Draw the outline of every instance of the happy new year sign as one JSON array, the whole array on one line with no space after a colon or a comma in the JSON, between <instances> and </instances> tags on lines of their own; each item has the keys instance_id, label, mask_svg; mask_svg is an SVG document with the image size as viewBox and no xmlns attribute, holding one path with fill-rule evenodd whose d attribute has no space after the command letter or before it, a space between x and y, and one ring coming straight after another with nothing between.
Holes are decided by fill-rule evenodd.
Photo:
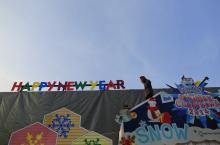
<instances>
[{"instance_id":1,"label":"happy new year sign","mask_svg":"<svg viewBox=\"0 0 220 145\"><path fill-rule=\"evenodd\" d=\"M32 83L28 82L14 82L13 87L12 85L11 91L74 91L87 89L94 90L96 89L101 90L110 90L125 89L124 82L123 80L118 80L114 81L110 80L110 81L101 80L99 81L72 81L60 82L56 81L40 82L37 81Z\"/></svg>"}]
</instances>

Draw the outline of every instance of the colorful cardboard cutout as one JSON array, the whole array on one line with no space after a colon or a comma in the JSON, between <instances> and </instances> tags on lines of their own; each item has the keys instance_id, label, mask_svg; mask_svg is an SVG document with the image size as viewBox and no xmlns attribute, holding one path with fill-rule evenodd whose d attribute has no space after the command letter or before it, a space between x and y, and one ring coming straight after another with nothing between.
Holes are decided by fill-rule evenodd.
<instances>
[{"instance_id":1,"label":"colorful cardboard cutout","mask_svg":"<svg viewBox=\"0 0 220 145\"><path fill-rule=\"evenodd\" d=\"M130 115L132 119L129 121L124 120L124 128L125 134L121 141L121 145L129 145L133 144L140 145L173 145L179 143L185 143L191 141L200 142L206 140L214 140L220 142L220 99L219 94L207 92L204 88L206 84L204 80L197 83L194 83L193 79L183 77L181 83L176 85L177 89L172 87L175 93L169 94L162 92L157 94L148 100L136 106L130 110Z\"/></svg>"},{"instance_id":2,"label":"colorful cardboard cutout","mask_svg":"<svg viewBox=\"0 0 220 145\"><path fill-rule=\"evenodd\" d=\"M52 129L58 133L58 136L57 145L70 145L73 140L81 136L82 136L88 132L89 131L85 129L80 126L81 122L81 116L65 108L62 108L58 110L50 113L44 116L44 124L48 127Z\"/></svg>"},{"instance_id":3,"label":"colorful cardboard cutout","mask_svg":"<svg viewBox=\"0 0 220 145\"><path fill-rule=\"evenodd\" d=\"M50 129L40 123L35 123L33 124L28 126L24 128L12 133L10 138L9 143L8 145L56 145L57 135L57 133Z\"/></svg>"},{"instance_id":4,"label":"colorful cardboard cutout","mask_svg":"<svg viewBox=\"0 0 220 145\"><path fill-rule=\"evenodd\" d=\"M112 142L112 140L100 134L93 131L91 131L75 140L72 143L72 145L113 145Z\"/></svg>"}]
</instances>

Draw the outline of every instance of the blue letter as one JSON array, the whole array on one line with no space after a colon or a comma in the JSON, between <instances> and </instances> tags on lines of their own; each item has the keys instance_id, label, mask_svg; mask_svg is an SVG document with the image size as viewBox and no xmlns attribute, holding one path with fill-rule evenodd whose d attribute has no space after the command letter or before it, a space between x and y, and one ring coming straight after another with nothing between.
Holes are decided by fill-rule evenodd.
<instances>
[{"instance_id":1,"label":"blue letter","mask_svg":"<svg viewBox=\"0 0 220 145\"><path fill-rule=\"evenodd\" d=\"M99 81L99 89L101 90L105 90L105 81L103 80L104 81Z\"/></svg>"},{"instance_id":2,"label":"blue letter","mask_svg":"<svg viewBox=\"0 0 220 145\"><path fill-rule=\"evenodd\" d=\"M163 124L162 123L161 129L163 136L167 139L172 139L173 137L173 133L172 128L170 124L165 124L167 123Z\"/></svg>"},{"instance_id":3,"label":"blue letter","mask_svg":"<svg viewBox=\"0 0 220 145\"><path fill-rule=\"evenodd\" d=\"M187 140L188 136L188 129L190 127L186 124L184 124L184 129L181 128L177 128L176 124L172 124L173 127L176 133L177 138L180 140L182 139L183 140Z\"/></svg>"},{"instance_id":4,"label":"blue letter","mask_svg":"<svg viewBox=\"0 0 220 145\"><path fill-rule=\"evenodd\" d=\"M137 139L140 143L144 144L148 143L149 139L148 135L146 134L148 134L145 128L140 127L140 129L139 127L136 131L137 136L136 134Z\"/></svg>"},{"instance_id":5,"label":"blue letter","mask_svg":"<svg viewBox=\"0 0 220 145\"><path fill-rule=\"evenodd\" d=\"M159 127L158 125L154 125L155 130L151 127L153 126L148 126L147 128L149 133L152 140L153 143L156 139L156 141L162 140L161 139ZM154 138L155 136L155 139Z\"/></svg>"},{"instance_id":6,"label":"blue letter","mask_svg":"<svg viewBox=\"0 0 220 145\"><path fill-rule=\"evenodd\" d=\"M42 89L42 88L47 87L47 82L41 82L39 87L39 91L43 90Z\"/></svg>"}]
</instances>

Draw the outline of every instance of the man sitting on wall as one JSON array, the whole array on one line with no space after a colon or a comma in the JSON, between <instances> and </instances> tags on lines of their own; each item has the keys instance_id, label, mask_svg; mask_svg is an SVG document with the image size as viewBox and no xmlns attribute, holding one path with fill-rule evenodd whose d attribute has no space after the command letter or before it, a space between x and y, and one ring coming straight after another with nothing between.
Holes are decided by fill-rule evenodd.
<instances>
[{"instance_id":1,"label":"man sitting on wall","mask_svg":"<svg viewBox=\"0 0 220 145\"><path fill-rule=\"evenodd\" d=\"M153 95L153 91L151 83L152 82L145 77L146 76L141 76L140 79L143 85L144 85L144 89L145 95L146 100L152 97Z\"/></svg>"}]
</instances>

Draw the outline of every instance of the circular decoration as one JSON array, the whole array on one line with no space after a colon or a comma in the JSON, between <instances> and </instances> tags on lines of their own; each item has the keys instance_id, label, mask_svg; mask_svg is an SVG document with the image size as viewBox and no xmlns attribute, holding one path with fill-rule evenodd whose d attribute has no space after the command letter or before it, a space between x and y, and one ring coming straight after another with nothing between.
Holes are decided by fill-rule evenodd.
<instances>
[{"instance_id":1,"label":"circular decoration","mask_svg":"<svg viewBox=\"0 0 220 145\"><path fill-rule=\"evenodd\" d=\"M136 119L137 117L137 113L135 112L131 112L130 114L132 119Z\"/></svg>"}]
</instances>

